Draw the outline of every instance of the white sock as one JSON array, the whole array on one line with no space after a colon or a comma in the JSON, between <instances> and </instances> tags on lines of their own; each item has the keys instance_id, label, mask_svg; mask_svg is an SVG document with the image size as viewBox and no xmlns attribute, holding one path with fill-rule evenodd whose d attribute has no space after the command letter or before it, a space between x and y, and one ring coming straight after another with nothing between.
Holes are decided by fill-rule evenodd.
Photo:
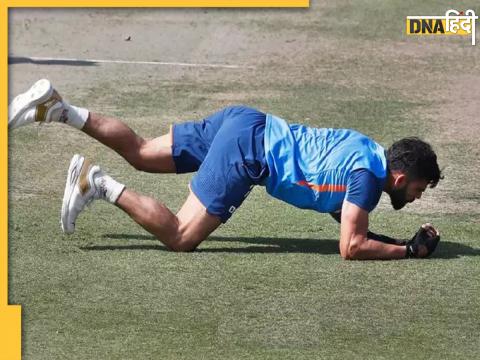
<instances>
[{"instance_id":1,"label":"white sock","mask_svg":"<svg viewBox=\"0 0 480 360\"><path fill-rule=\"evenodd\" d=\"M94 178L95 186L99 189L101 198L113 204L115 204L121 194L126 186L118 182L108 175L101 173Z\"/></svg>"},{"instance_id":2,"label":"white sock","mask_svg":"<svg viewBox=\"0 0 480 360\"><path fill-rule=\"evenodd\" d=\"M53 111L51 117L51 121L62 122L72 126L78 129L82 129L86 122L89 116L89 112L86 108L82 108L74 106L69 104L64 101L62 107Z\"/></svg>"},{"instance_id":3,"label":"white sock","mask_svg":"<svg viewBox=\"0 0 480 360\"><path fill-rule=\"evenodd\" d=\"M64 103L64 108L60 115L59 121L62 121L69 125L70 125L78 129L82 129L85 124L87 120L89 115L89 111L85 108L78 107L71 105L67 103ZM61 118L64 117L64 119Z\"/></svg>"},{"instance_id":4,"label":"white sock","mask_svg":"<svg viewBox=\"0 0 480 360\"><path fill-rule=\"evenodd\" d=\"M56 122L62 122L72 126L78 129L82 129L88 119L89 113L88 109L74 106L64 102L61 108L53 110L49 118L49 121ZM27 121L31 122L35 121L36 109L31 109L24 115Z\"/></svg>"}]
</instances>

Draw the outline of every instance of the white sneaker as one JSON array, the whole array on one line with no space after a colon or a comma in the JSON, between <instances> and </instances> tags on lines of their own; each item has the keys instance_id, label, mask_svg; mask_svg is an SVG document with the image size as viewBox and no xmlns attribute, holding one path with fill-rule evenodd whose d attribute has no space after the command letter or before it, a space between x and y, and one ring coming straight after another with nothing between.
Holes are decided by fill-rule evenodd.
<instances>
[{"instance_id":1,"label":"white sneaker","mask_svg":"<svg viewBox=\"0 0 480 360\"><path fill-rule=\"evenodd\" d=\"M49 80L45 79L41 79L34 84L28 91L15 97L9 107L8 120L8 128L12 129L35 122L67 121L65 110L60 112L64 106L61 96L57 92L52 86ZM53 115L56 112L55 120Z\"/></svg>"},{"instance_id":2,"label":"white sneaker","mask_svg":"<svg viewBox=\"0 0 480 360\"><path fill-rule=\"evenodd\" d=\"M95 177L104 175L102 171L98 166L92 164L81 155L75 154L71 160L68 172L61 213L61 222L62 230L69 235L75 231L75 222L78 216L84 209L86 205L90 204L93 200L105 198L105 190L97 189L95 182Z\"/></svg>"}]
</instances>

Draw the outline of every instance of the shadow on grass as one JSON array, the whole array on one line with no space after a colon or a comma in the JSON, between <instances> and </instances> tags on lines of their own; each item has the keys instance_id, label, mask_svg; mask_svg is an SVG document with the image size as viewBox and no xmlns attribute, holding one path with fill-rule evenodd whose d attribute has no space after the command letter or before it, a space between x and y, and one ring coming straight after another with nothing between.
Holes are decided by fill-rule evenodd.
<instances>
[{"instance_id":1,"label":"shadow on grass","mask_svg":"<svg viewBox=\"0 0 480 360\"><path fill-rule=\"evenodd\" d=\"M42 59L26 57L15 56L11 56L7 59L9 64L25 64L48 65L54 65L77 66L96 66L98 62L92 61L81 60L71 59Z\"/></svg>"},{"instance_id":2,"label":"shadow on grass","mask_svg":"<svg viewBox=\"0 0 480 360\"><path fill-rule=\"evenodd\" d=\"M213 236L208 238L207 242L217 242L228 246L207 248L200 248L199 251L204 252L221 252L244 253L307 253L330 254L339 254L338 244L338 240L334 239L308 239L304 238L300 239L292 238L251 237L219 237ZM247 247L235 245L235 243L247 244Z\"/></svg>"},{"instance_id":3,"label":"shadow on grass","mask_svg":"<svg viewBox=\"0 0 480 360\"><path fill-rule=\"evenodd\" d=\"M338 245L338 240L334 239L309 239L258 237L225 237L211 236L195 251L209 253L306 253L329 254L339 254ZM458 258L464 256L480 256L480 249L471 247L463 244L447 241L441 241L436 252L431 258L448 259ZM124 245L92 245L79 248L86 251L130 250L152 250L169 251L166 247L160 244L151 245L151 244L128 244ZM101 237L107 239L153 241L157 241L154 236L142 234L106 234ZM214 247L208 247L208 243L215 243ZM238 245L238 243L247 245L248 246ZM218 243L222 246L217 247Z\"/></svg>"},{"instance_id":4,"label":"shadow on grass","mask_svg":"<svg viewBox=\"0 0 480 360\"><path fill-rule=\"evenodd\" d=\"M331 239L303 239L281 238L253 237L221 237L211 236L203 243L199 247L195 252L216 253L306 253L335 254L339 253L338 248L338 241ZM160 250L167 251L166 247L162 245L147 245L141 244L137 245L127 244L125 245L93 245L80 247L80 249L88 251L117 250ZM157 241L155 237L148 235L138 234L105 234L102 238L125 240ZM217 243L213 247L208 247L209 244ZM250 245L246 246L239 245L238 243ZM217 247L218 243L225 246Z\"/></svg>"},{"instance_id":5,"label":"shadow on grass","mask_svg":"<svg viewBox=\"0 0 480 360\"><path fill-rule=\"evenodd\" d=\"M432 258L448 259L457 258L464 256L480 256L480 248L473 248L467 245L462 244L454 242L445 241L441 241L438 246L436 252L433 254Z\"/></svg>"}]
</instances>

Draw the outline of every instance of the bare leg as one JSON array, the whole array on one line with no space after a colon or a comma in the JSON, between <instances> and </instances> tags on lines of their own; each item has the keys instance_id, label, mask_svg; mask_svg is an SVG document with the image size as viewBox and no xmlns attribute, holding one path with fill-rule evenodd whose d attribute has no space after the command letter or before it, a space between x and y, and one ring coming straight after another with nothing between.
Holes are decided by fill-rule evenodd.
<instances>
[{"instance_id":1,"label":"bare leg","mask_svg":"<svg viewBox=\"0 0 480 360\"><path fill-rule=\"evenodd\" d=\"M85 133L117 152L138 170L157 173L175 173L175 164L172 157L172 137L171 133L162 136L154 139L146 140L139 136L130 128L124 123L117 119L107 117L93 113L90 113L87 121L82 129Z\"/></svg>"},{"instance_id":2,"label":"bare leg","mask_svg":"<svg viewBox=\"0 0 480 360\"><path fill-rule=\"evenodd\" d=\"M212 232L222 223L219 217L208 214L205 208L194 194L190 192L189 196L176 216L163 204L149 197L138 194L126 188L117 201L116 205L123 210L134 220L146 230L154 235L164 244L170 249L176 251L190 251L194 249Z\"/></svg>"}]
</instances>

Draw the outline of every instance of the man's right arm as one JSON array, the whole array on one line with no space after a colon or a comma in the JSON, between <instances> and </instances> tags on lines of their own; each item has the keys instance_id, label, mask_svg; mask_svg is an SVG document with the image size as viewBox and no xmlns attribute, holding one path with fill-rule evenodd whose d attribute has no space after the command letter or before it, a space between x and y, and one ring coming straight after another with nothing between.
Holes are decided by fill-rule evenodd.
<instances>
[{"instance_id":1,"label":"man's right arm","mask_svg":"<svg viewBox=\"0 0 480 360\"><path fill-rule=\"evenodd\" d=\"M401 246L406 245L406 241L404 240L395 239L391 237L384 235L373 233L375 232L368 231L366 236L370 239L382 242L388 244L392 244ZM340 224L341 224L341 212L333 212L329 214Z\"/></svg>"},{"instance_id":2,"label":"man's right arm","mask_svg":"<svg viewBox=\"0 0 480 360\"><path fill-rule=\"evenodd\" d=\"M440 239L440 234L430 223L423 224L420 229L411 240L407 242L398 240L385 236L365 231L368 227L368 213L364 210L351 203L344 201L343 209L340 220L341 226L340 247L340 251L343 258L351 260L356 259L398 259L400 254L406 250L405 257L412 257L421 258L430 256L435 250Z\"/></svg>"},{"instance_id":3,"label":"man's right arm","mask_svg":"<svg viewBox=\"0 0 480 360\"><path fill-rule=\"evenodd\" d=\"M343 258L349 260L399 259L406 257L407 253L406 246L397 246L392 244L388 244L367 238L368 220L368 212L349 201L345 200L343 204L342 211L340 231L340 253Z\"/></svg>"}]
</instances>

